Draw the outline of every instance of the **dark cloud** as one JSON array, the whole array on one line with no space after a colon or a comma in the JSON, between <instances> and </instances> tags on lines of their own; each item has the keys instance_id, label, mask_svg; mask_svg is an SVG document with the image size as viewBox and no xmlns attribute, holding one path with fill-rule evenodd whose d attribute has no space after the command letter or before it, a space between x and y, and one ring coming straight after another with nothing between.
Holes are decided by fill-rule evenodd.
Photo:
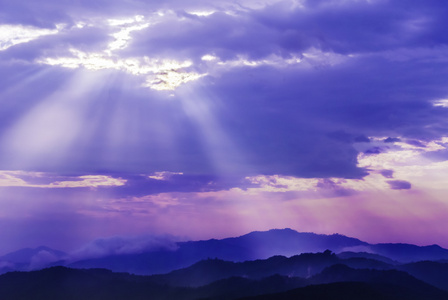
<instances>
[{"instance_id":1,"label":"dark cloud","mask_svg":"<svg viewBox=\"0 0 448 300\"><path fill-rule=\"evenodd\" d=\"M433 151L425 152L423 155L423 156L432 160L433 161L447 161L448 159L448 149L444 149L444 150Z\"/></svg>"},{"instance_id":2,"label":"dark cloud","mask_svg":"<svg viewBox=\"0 0 448 300\"><path fill-rule=\"evenodd\" d=\"M374 147L369 149L368 149L365 151L363 152L366 154L378 154L383 152L382 148L380 147Z\"/></svg>"},{"instance_id":3,"label":"dark cloud","mask_svg":"<svg viewBox=\"0 0 448 300\"><path fill-rule=\"evenodd\" d=\"M426 146L425 144L420 141L416 140L406 140L405 142L410 145L412 145L418 147L425 148Z\"/></svg>"},{"instance_id":4,"label":"dark cloud","mask_svg":"<svg viewBox=\"0 0 448 300\"><path fill-rule=\"evenodd\" d=\"M381 170L380 174L381 172L381 176L382 175L386 178L393 178L393 174L394 172L393 170L389 170L385 169L386 170Z\"/></svg>"},{"instance_id":5,"label":"dark cloud","mask_svg":"<svg viewBox=\"0 0 448 300\"><path fill-rule=\"evenodd\" d=\"M407 181L399 180L390 180L392 181L387 181L391 189L396 190L404 190L411 189L411 183Z\"/></svg>"},{"instance_id":6,"label":"dark cloud","mask_svg":"<svg viewBox=\"0 0 448 300\"><path fill-rule=\"evenodd\" d=\"M215 175L188 175L176 174L161 180L151 178L147 175L121 176L128 181L125 185L116 187L109 188L108 190L113 190L113 194L119 197L138 196L171 192L206 192L224 190L237 186L242 188L255 187L256 185L248 182L239 176L232 177L222 177Z\"/></svg>"},{"instance_id":7,"label":"dark cloud","mask_svg":"<svg viewBox=\"0 0 448 300\"><path fill-rule=\"evenodd\" d=\"M369 136L399 136L407 141L430 140L442 137L448 128L448 109L433 106L431 101L447 97L448 88L444 79L448 77L447 56L438 50L446 44L444 12L447 8L443 1L431 1L424 4L407 1L398 3L385 1L358 2L308 1L303 8L291 6L291 2L284 1L259 9L239 9L230 14L221 11L221 1L214 6L217 12L207 17L199 17L188 13L188 8L199 8L204 4L199 1L181 5L154 24L143 30L133 32L130 46L118 52L122 57L145 56L158 58L191 59L195 64L191 69L211 73L198 81L178 88L172 96L140 87L142 79L117 71L103 71L92 93L69 105L82 105L79 115L79 135L69 131L70 143L66 148L56 145L27 144L27 131L15 143L28 149L19 151L6 142L11 131L51 97L83 71L32 64L37 58L65 56L71 46L86 52L103 51L110 38L111 30L102 25L68 30L76 21L89 19L100 5L99 16L115 17L144 11L147 18L159 8L172 7L174 2L149 4L137 1L125 9L124 4L111 1L77 3L44 1L42 5L7 4L2 22L26 24L50 28L61 21L68 24L67 30L1 51L0 135L5 138L0 145L0 169L23 169L84 174L117 174L131 178L127 186L117 189L142 190L152 193L174 190L225 189L233 185L242 186L243 177L258 174L277 174L301 177L328 177L361 178L368 172L356 165L358 153L352 143L369 142ZM301 57L302 63L281 67L267 64L256 66L210 66L199 59L206 54L214 54L224 63L244 57L253 60L267 59L273 55L283 58ZM176 176L165 182L152 180L131 174L150 174L158 171L184 172L185 176ZM50 124L52 128L61 128L67 124L60 120ZM384 142L397 142L399 138L387 138ZM380 148L371 148L369 152L380 153Z\"/></svg>"},{"instance_id":8,"label":"dark cloud","mask_svg":"<svg viewBox=\"0 0 448 300\"><path fill-rule=\"evenodd\" d=\"M385 143L390 143L398 142L402 141L398 138L395 138L389 137L384 140Z\"/></svg>"},{"instance_id":9,"label":"dark cloud","mask_svg":"<svg viewBox=\"0 0 448 300\"><path fill-rule=\"evenodd\" d=\"M324 194L327 197L339 197L350 196L356 193L356 191L351 189L343 188L331 179L322 179L317 183L316 187L320 189L320 192Z\"/></svg>"},{"instance_id":10,"label":"dark cloud","mask_svg":"<svg viewBox=\"0 0 448 300\"><path fill-rule=\"evenodd\" d=\"M292 9L287 1L277 3L255 14L263 23L282 31L306 32L309 43L335 52L347 54L354 53L390 50L402 47L429 46L436 44L446 44L447 40L442 28L446 28L447 21L443 14L448 10L446 4L441 0L425 3L415 3L411 1L402 1L398 2L382 1L369 2L365 1L350 1L343 3L336 1L308 1L303 8Z\"/></svg>"},{"instance_id":11,"label":"dark cloud","mask_svg":"<svg viewBox=\"0 0 448 300\"><path fill-rule=\"evenodd\" d=\"M363 135L355 137L354 142L361 143L370 143L370 139L367 137Z\"/></svg>"}]
</instances>

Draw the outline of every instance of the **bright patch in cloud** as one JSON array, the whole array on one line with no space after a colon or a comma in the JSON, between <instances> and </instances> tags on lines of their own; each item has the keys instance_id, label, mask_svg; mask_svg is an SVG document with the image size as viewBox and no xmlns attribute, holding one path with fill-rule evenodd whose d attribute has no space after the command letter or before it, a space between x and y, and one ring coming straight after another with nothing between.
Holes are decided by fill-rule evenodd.
<instances>
[{"instance_id":1,"label":"bright patch in cloud","mask_svg":"<svg viewBox=\"0 0 448 300\"><path fill-rule=\"evenodd\" d=\"M187 11L187 13L198 16L202 17L206 17L213 14L214 13L216 12L212 10L196 10L194 11Z\"/></svg>"},{"instance_id":2,"label":"bright patch in cloud","mask_svg":"<svg viewBox=\"0 0 448 300\"><path fill-rule=\"evenodd\" d=\"M217 63L218 66L233 67L239 67L243 66L256 67L266 65L277 67L284 67L290 65L297 64L303 61L300 57L293 55L290 59L285 59L277 55L273 54L261 60L251 60L244 56L240 56L235 60L221 61L217 57L210 55L206 55L202 57L202 60L207 61L213 61L219 60Z\"/></svg>"},{"instance_id":3,"label":"bright patch in cloud","mask_svg":"<svg viewBox=\"0 0 448 300\"><path fill-rule=\"evenodd\" d=\"M131 34L134 31L138 31L146 28L150 26L150 22L144 22L144 16L138 15L133 18L127 19L114 19L108 20L109 25L114 26L118 26L122 27L119 31L110 35L116 39L108 45L108 49L105 52L111 55L113 51L123 49L127 47L130 40L132 39Z\"/></svg>"},{"instance_id":4,"label":"bright patch in cloud","mask_svg":"<svg viewBox=\"0 0 448 300\"><path fill-rule=\"evenodd\" d=\"M205 55L200 58L205 61L211 61L217 59L217 57L209 54Z\"/></svg>"},{"instance_id":5,"label":"bright patch in cloud","mask_svg":"<svg viewBox=\"0 0 448 300\"><path fill-rule=\"evenodd\" d=\"M448 174L448 161L436 162L422 156L422 154L430 152L448 149L448 138L427 142L419 141L415 141L425 146L421 147L405 142L384 143L385 138L370 138L372 142L364 145L365 146L374 147L378 146L382 152L377 154L360 153L358 157L358 166L370 170L369 175L361 179L325 178L299 178L288 176L272 175L268 176L264 175L245 177L249 182L258 186L254 188L249 188L243 193L252 194L260 192L306 192L309 194L319 194L332 189L336 191L344 190L348 190L360 192L386 190L391 187L396 190L405 190L411 188L411 183L416 182L416 186L437 188L441 188L443 173ZM397 188L398 185L407 188ZM384 170L390 171L385 173Z\"/></svg>"},{"instance_id":6,"label":"bright patch in cloud","mask_svg":"<svg viewBox=\"0 0 448 300\"><path fill-rule=\"evenodd\" d=\"M184 173L180 172L170 172L167 171L163 172L156 172L152 175L151 175L147 177L153 179L158 180L166 180L170 179L173 175L181 175Z\"/></svg>"},{"instance_id":7,"label":"bright patch in cloud","mask_svg":"<svg viewBox=\"0 0 448 300\"><path fill-rule=\"evenodd\" d=\"M441 100L437 100L433 102L433 105L437 107L444 107L448 108L448 99L439 99Z\"/></svg>"},{"instance_id":8,"label":"bright patch in cloud","mask_svg":"<svg viewBox=\"0 0 448 300\"><path fill-rule=\"evenodd\" d=\"M23 187L46 188L92 188L110 186L122 186L128 181L120 178L114 178L110 176L100 175L88 175L80 176L61 181L56 181L45 184L36 184L27 182L24 178L38 178L51 180L52 175L40 172L11 171L0 171L0 187Z\"/></svg>"},{"instance_id":9,"label":"bright patch in cloud","mask_svg":"<svg viewBox=\"0 0 448 300\"><path fill-rule=\"evenodd\" d=\"M87 175L83 176L79 176L80 181L58 181L50 184L45 187L54 188L69 188L86 187L93 188L103 186L123 186L126 182L126 180L119 178L113 178L109 176L99 175Z\"/></svg>"},{"instance_id":10,"label":"bright patch in cloud","mask_svg":"<svg viewBox=\"0 0 448 300\"><path fill-rule=\"evenodd\" d=\"M439 140L435 140L430 142L415 141L425 146L423 147L416 146L412 144L403 142L387 143L382 143L382 152L374 155L361 153L358 157L359 166L367 168L371 170L371 174L367 178L376 178L377 181L383 181L380 174L382 170L393 170L393 178L410 182L414 186L424 188L442 188L444 180L442 174L448 174L448 161L433 161L422 154L448 149L448 138L444 137ZM379 143L385 138L370 138L375 142Z\"/></svg>"},{"instance_id":11,"label":"bright patch in cloud","mask_svg":"<svg viewBox=\"0 0 448 300\"><path fill-rule=\"evenodd\" d=\"M63 26L58 24L57 29L46 29L38 28L30 26L18 25L10 25L4 24L0 26L0 51L5 50L15 45L29 42L38 38L42 36L48 35L57 34Z\"/></svg>"},{"instance_id":12,"label":"bright patch in cloud","mask_svg":"<svg viewBox=\"0 0 448 300\"><path fill-rule=\"evenodd\" d=\"M72 56L68 57L48 57L37 60L38 63L75 69L82 67L91 70L113 69L139 76L145 76L146 80L143 86L158 90L173 90L180 85L187 82L199 79L208 74L200 74L193 72L186 71L187 68L192 66L192 62L188 60L182 62L171 59L158 59L145 56L141 57L124 58L120 58L115 52L126 48L132 39L131 33L148 27L152 24L145 20L144 16L138 15L132 18L116 19L107 20L107 24L113 28L117 27L120 29L110 35L115 39L103 51L91 52L85 52L75 48L69 49Z\"/></svg>"},{"instance_id":13,"label":"bright patch in cloud","mask_svg":"<svg viewBox=\"0 0 448 300\"><path fill-rule=\"evenodd\" d=\"M253 184L257 184L260 187L253 189L258 191L275 192L300 191L316 191L319 180L315 178L298 178L287 176L272 175L268 176L262 175L257 175L259 176L247 177L245 179Z\"/></svg>"},{"instance_id":14,"label":"bright patch in cloud","mask_svg":"<svg viewBox=\"0 0 448 300\"><path fill-rule=\"evenodd\" d=\"M155 79L148 79L144 85L144 86L149 87L156 90L173 90L182 84L187 82L196 80L208 74L189 73L185 72L174 71L170 71L160 72L155 75Z\"/></svg>"}]
</instances>

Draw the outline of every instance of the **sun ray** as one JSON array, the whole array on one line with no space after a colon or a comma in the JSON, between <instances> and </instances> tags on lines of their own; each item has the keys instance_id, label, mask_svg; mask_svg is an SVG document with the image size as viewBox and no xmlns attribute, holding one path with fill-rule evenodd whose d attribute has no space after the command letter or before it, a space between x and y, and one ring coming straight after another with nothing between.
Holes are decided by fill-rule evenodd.
<instances>
[{"instance_id":1,"label":"sun ray","mask_svg":"<svg viewBox=\"0 0 448 300\"><path fill-rule=\"evenodd\" d=\"M88 109L89 102L102 87L105 74L89 72L76 72L67 83L46 98L39 101L39 103L18 120L6 131L1 140L2 152L9 157L9 164L18 169L26 169L38 166L55 166L62 160L70 159L68 154L83 133L83 125L85 114Z\"/></svg>"},{"instance_id":2,"label":"sun ray","mask_svg":"<svg viewBox=\"0 0 448 300\"><path fill-rule=\"evenodd\" d=\"M228 133L220 123L219 118L224 112L225 108L217 97L203 90L202 91L196 85L194 89L187 87L180 90L176 91L176 95L187 117L194 123L201 136L203 145L209 158L218 174L225 176L239 174L244 171L245 172L250 168L247 163L244 152Z\"/></svg>"}]
</instances>

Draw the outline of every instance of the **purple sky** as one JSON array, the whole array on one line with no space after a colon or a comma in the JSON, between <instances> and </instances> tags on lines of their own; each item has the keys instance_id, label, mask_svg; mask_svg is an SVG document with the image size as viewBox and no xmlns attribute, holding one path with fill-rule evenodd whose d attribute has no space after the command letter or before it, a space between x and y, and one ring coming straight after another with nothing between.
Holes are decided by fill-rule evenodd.
<instances>
[{"instance_id":1,"label":"purple sky","mask_svg":"<svg viewBox=\"0 0 448 300\"><path fill-rule=\"evenodd\" d=\"M240 235L250 231L289 227L299 231L346 234L370 242L401 242L448 246L448 20L448 3L444 0L310 0L122 1L0 0L0 254L24 247L48 246L67 251L75 251L102 239L156 240L160 237L202 239Z\"/></svg>"}]
</instances>

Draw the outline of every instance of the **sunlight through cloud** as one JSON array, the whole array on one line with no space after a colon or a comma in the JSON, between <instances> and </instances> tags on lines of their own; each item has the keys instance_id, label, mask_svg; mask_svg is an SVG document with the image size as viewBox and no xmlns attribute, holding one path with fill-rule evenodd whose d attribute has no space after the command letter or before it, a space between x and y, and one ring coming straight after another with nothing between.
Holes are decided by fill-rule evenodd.
<instances>
[{"instance_id":1,"label":"sunlight through cloud","mask_svg":"<svg viewBox=\"0 0 448 300\"><path fill-rule=\"evenodd\" d=\"M30 26L18 25L14 25L0 24L0 51L5 50L15 45L29 42L33 40L37 39L42 36L51 35L57 34L64 26L58 24L56 29L44 29Z\"/></svg>"},{"instance_id":2,"label":"sunlight through cloud","mask_svg":"<svg viewBox=\"0 0 448 300\"><path fill-rule=\"evenodd\" d=\"M92 52L85 52L75 48L68 49L72 56L68 57L46 57L37 60L37 63L74 69L83 68L90 70L115 69L121 71L137 76L146 76L144 85L142 86L157 90L173 90L181 84L196 80L207 75L206 73L202 74L186 71L186 69L192 66L191 60L177 61L173 59L166 59L152 58L145 56L141 57L121 58L114 52L127 48L132 38L131 32L139 31L149 27L152 23L148 21L142 15L138 15L132 18L110 19L105 23L114 28L116 27L120 29L110 35L115 39L107 45L107 48L102 51ZM83 23L80 29L86 25Z\"/></svg>"}]
</instances>

